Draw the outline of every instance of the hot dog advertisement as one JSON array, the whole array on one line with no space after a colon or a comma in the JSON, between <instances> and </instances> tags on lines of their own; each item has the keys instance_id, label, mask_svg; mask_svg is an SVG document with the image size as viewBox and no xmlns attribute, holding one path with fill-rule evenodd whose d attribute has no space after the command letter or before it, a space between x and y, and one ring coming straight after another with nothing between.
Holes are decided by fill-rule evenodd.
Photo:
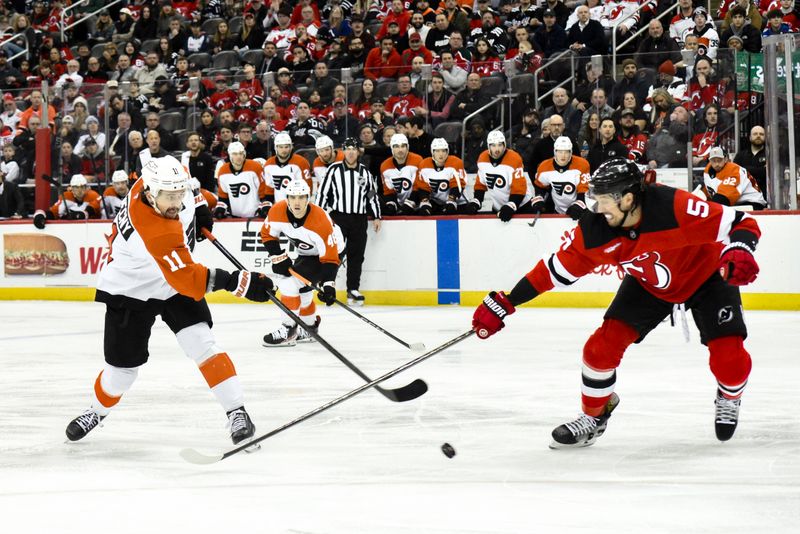
<instances>
[{"instance_id":1,"label":"hot dog advertisement","mask_svg":"<svg viewBox=\"0 0 800 534\"><path fill-rule=\"evenodd\" d=\"M9 233L4 235L3 243L4 257L4 272L6 276L19 275L53 275L65 273L69 265L69 257L66 245L60 238L52 235L39 233Z\"/></svg>"}]
</instances>

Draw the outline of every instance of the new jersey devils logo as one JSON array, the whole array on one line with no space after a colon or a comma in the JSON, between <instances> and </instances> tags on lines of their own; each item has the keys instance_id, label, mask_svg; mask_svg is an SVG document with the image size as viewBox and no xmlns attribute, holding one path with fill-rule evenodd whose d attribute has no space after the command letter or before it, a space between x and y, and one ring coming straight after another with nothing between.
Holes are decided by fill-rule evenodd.
<instances>
[{"instance_id":1,"label":"new jersey devils logo","mask_svg":"<svg viewBox=\"0 0 800 534\"><path fill-rule=\"evenodd\" d=\"M231 196L237 198L240 196L246 196L250 191L250 185L246 183L238 183L236 184L231 184L229 187L231 192Z\"/></svg>"},{"instance_id":2,"label":"new jersey devils logo","mask_svg":"<svg viewBox=\"0 0 800 534\"><path fill-rule=\"evenodd\" d=\"M670 286L671 278L671 273L667 266L660 262L660 256L658 252L648 252L640 255L630 260L620 263L626 273L657 289L665 289Z\"/></svg>"}]
</instances>

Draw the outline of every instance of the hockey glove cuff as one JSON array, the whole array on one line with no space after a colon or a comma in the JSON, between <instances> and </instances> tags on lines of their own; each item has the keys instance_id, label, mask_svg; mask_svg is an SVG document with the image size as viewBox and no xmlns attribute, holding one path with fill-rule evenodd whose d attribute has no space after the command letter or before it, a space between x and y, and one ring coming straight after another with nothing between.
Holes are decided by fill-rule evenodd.
<instances>
[{"instance_id":1,"label":"hockey glove cuff","mask_svg":"<svg viewBox=\"0 0 800 534\"><path fill-rule=\"evenodd\" d=\"M283 276L288 277L291 275L289 270L293 265L293 263L286 253L281 254L276 256L270 256L270 261L272 265L272 269L274 273Z\"/></svg>"},{"instance_id":2,"label":"hockey glove cuff","mask_svg":"<svg viewBox=\"0 0 800 534\"><path fill-rule=\"evenodd\" d=\"M210 277L209 284L211 287L211 291L226 290L230 292L235 296L257 302L264 302L269 300L269 295L275 292L274 285L270 278L261 273L249 271L236 271L229 273L222 269L218 269L209 272Z\"/></svg>"},{"instance_id":3,"label":"hockey glove cuff","mask_svg":"<svg viewBox=\"0 0 800 534\"><path fill-rule=\"evenodd\" d=\"M719 268L720 275L731 285L740 286L749 284L756 280L758 274L760 269L753 255L753 249L744 243L734 242L723 249L720 259Z\"/></svg>"},{"instance_id":4,"label":"hockey glove cuff","mask_svg":"<svg viewBox=\"0 0 800 534\"><path fill-rule=\"evenodd\" d=\"M476 199L472 199L466 206L465 213L473 215L478 213L481 207L482 203Z\"/></svg>"},{"instance_id":5,"label":"hockey glove cuff","mask_svg":"<svg viewBox=\"0 0 800 534\"><path fill-rule=\"evenodd\" d=\"M218 219L224 219L227 215L227 211L228 207L226 203L219 201L216 206L213 213L214 217Z\"/></svg>"},{"instance_id":6,"label":"hockey glove cuff","mask_svg":"<svg viewBox=\"0 0 800 534\"><path fill-rule=\"evenodd\" d=\"M498 213L498 218L503 222L509 222L513 216L517 209L516 205L512 202L508 202L508 203L501 207Z\"/></svg>"},{"instance_id":7,"label":"hockey glove cuff","mask_svg":"<svg viewBox=\"0 0 800 534\"><path fill-rule=\"evenodd\" d=\"M383 210L383 215L390 216L396 215L398 211L397 203L393 201L389 201L384 205Z\"/></svg>"},{"instance_id":8,"label":"hockey glove cuff","mask_svg":"<svg viewBox=\"0 0 800 534\"><path fill-rule=\"evenodd\" d=\"M515 313L515 308L503 292L491 292L485 297L483 301L474 312L473 317L472 325L479 338L485 339L496 333L505 326L503 320L509 315Z\"/></svg>"},{"instance_id":9,"label":"hockey glove cuff","mask_svg":"<svg viewBox=\"0 0 800 534\"><path fill-rule=\"evenodd\" d=\"M581 217L586 210L586 205L582 201L578 200L568 207L566 211L566 214L576 221Z\"/></svg>"}]
</instances>

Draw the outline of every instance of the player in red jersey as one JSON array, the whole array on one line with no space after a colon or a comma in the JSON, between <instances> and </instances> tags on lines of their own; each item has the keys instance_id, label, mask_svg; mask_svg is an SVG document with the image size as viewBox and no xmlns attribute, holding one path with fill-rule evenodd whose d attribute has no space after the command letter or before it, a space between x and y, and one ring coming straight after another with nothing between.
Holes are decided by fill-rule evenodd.
<instances>
[{"instance_id":1,"label":"player in red jersey","mask_svg":"<svg viewBox=\"0 0 800 534\"><path fill-rule=\"evenodd\" d=\"M514 312L516 307L557 286L568 286L600 265L615 265L627 272L615 298L606 312L601 327L590 336L583 349L582 386L582 414L576 419L554 429L551 448L590 446L605 430L608 419L620 400L614 391L617 368L627 347L640 341L673 311L673 305L684 303L691 311L702 343L709 348L711 370L718 382L715 425L717 438L722 441L730 440L737 426L740 400L752 366L750 356L742 344L747 334L738 287L753 282L759 270L753 254L760 235L759 227L752 217L726 206L702 200L686 192L663 186L644 185L642 174L636 163L616 157L601 165L589 180L589 197L597 200L596 213L585 212L567 242L555 253L540 262L516 284L510 293L491 292L473 314L473 326L479 337L486 338L504 328L504 318Z\"/></svg>"}]
</instances>

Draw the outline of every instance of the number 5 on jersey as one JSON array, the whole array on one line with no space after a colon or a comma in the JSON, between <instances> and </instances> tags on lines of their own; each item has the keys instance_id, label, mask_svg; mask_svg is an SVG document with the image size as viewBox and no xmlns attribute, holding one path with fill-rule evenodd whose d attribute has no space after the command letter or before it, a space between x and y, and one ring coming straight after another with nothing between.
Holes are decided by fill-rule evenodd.
<instances>
[{"instance_id":1,"label":"number 5 on jersey","mask_svg":"<svg viewBox=\"0 0 800 534\"><path fill-rule=\"evenodd\" d=\"M709 212L709 207L707 203L699 199L693 198L689 198L687 205L687 213L692 216L696 216L702 218L708 217Z\"/></svg>"}]
</instances>

